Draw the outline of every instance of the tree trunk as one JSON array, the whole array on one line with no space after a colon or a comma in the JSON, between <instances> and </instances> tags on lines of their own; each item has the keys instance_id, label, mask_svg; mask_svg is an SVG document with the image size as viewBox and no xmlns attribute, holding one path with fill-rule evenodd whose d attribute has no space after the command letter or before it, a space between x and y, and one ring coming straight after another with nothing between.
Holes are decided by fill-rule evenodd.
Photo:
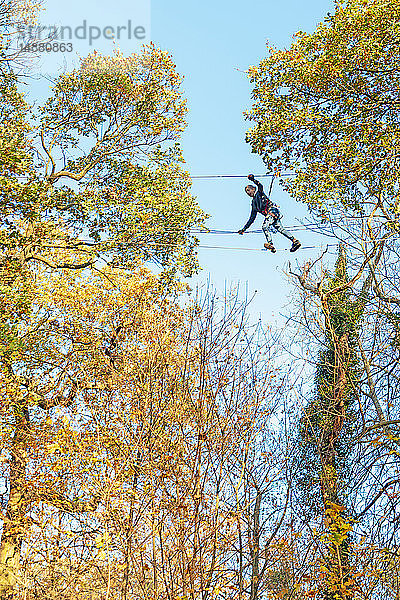
<instances>
[{"instance_id":1,"label":"tree trunk","mask_svg":"<svg viewBox=\"0 0 400 600\"><path fill-rule=\"evenodd\" d=\"M3 530L0 548L0 600L12 600L15 596L15 592L18 580L18 575L20 564L21 548L27 525L27 513L29 501L26 496L27 492L26 485L26 448L29 431L29 417L28 410L22 401L14 404L15 431L12 441L9 478L9 497L6 514L3 525Z\"/></svg>"},{"instance_id":2,"label":"tree trunk","mask_svg":"<svg viewBox=\"0 0 400 600\"><path fill-rule=\"evenodd\" d=\"M348 377L348 371L350 360L350 351L347 334L343 334L338 340L333 331L334 357L332 395L329 405L329 415L326 428L322 437L320 451L322 467L321 472L321 488L324 511L324 518L326 530L326 551L325 566L327 577L327 588L325 594L325 600L349 599L354 598L354 591L351 581L351 570L349 550L349 534L351 527L344 514L345 509L341 504L338 491L337 452L337 445L346 419L347 393L349 384Z\"/></svg>"},{"instance_id":3,"label":"tree trunk","mask_svg":"<svg viewBox=\"0 0 400 600\"><path fill-rule=\"evenodd\" d=\"M257 489L255 504L253 515L253 525L251 549L251 583L250 600L257 600L258 596L259 582L259 561L260 539L260 522L261 496L261 492Z\"/></svg>"}]
</instances>

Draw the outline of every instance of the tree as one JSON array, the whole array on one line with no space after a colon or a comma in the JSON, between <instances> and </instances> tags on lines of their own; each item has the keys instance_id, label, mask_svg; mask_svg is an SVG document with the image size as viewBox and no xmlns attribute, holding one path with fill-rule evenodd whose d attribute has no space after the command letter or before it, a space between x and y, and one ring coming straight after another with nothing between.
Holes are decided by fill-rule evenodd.
<instances>
[{"instance_id":1,"label":"tree","mask_svg":"<svg viewBox=\"0 0 400 600\"><path fill-rule=\"evenodd\" d=\"M143 260L153 260L162 268L169 282L176 272L192 273L197 267L191 228L203 221L204 216L190 194L190 179L180 166L184 161L177 141L184 126L185 103L180 92L181 80L169 55L149 45L140 55L125 58L118 53L108 59L95 54L82 61L81 69L60 76L54 85L54 94L38 114L34 113L21 95L6 40L3 36L1 50L3 61L0 82L1 103L0 128L0 200L1 206L0 253L0 371L5 419L4 432L4 467L9 486L3 499L5 512L0 554L0 598L12 598L18 582L21 548L31 521L30 508L44 503L73 514L93 511L98 498L82 498L76 488L70 489L62 477L55 477L53 488L41 479L34 467L35 460L47 460L46 428L39 412L68 406L77 401L82 384L67 368L70 364L63 350L70 344L75 358L79 355L73 332L69 334L47 324L46 309L41 302L37 280L44 270L65 273L65 279L48 279L60 288L53 290L54 296L61 295L69 284L78 297L80 291L66 273L99 269L101 262L129 269L137 268ZM119 328L109 334L109 346L103 350L97 345L97 356L108 362L107 378L113 366ZM13 25L15 5L7 3L2 14L7 25ZM64 441L68 427L59 426L59 434ZM71 446L71 462L77 455L77 446ZM62 469L49 459L48 468ZM101 281L107 281L108 275L103 269ZM57 439L49 447L57 449ZM89 337L94 345L100 340Z\"/></svg>"},{"instance_id":2,"label":"tree","mask_svg":"<svg viewBox=\"0 0 400 600\"><path fill-rule=\"evenodd\" d=\"M279 466L267 424L278 402L283 384L280 370L273 365L273 346L257 327L252 334L239 303L235 300L221 311L213 297L193 303L186 312L168 299L158 279L146 271L135 274L109 268L91 275L70 271L48 274L44 267L37 274L30 315L19 321L19 334L25 345L14 352L12 369L1 371L3 419L2 437L3 477L9 482L2 542L3 569L0 580L2 598L45 597L67 600L90 597L142 598L148 595L157 598L212 596L223 592L230 598L255 597L254 542L258 539L260 566L268 561L262 539L272 544L281 524L275 515L276 503L269 509L267 498L279 489ZM254 494L255 485L262 491L265 507L258 531L249 517L258 503Z\"/></svg>"},{"instance_id":3,"label":"tree","mask_svg":"<svg viewBox=\"0 0 400 600\"><path fill-rule=\"evenodd\" d=\"M268 167L296 171L286 186L290 192L316 210L325 212L339 203L347 207L358 207L369 198L379 198L389 221L394 221L397 208L399 163L397 154L398 140L398 86L399 68L400 2L352 0L345 3L337 2L334 14L328 16L312 34L297 33L289 50L278 50L268 47L269 53L259 66L249 68L249 76L254 85L254 103L246 118L256 122L247 139L253 151L262 155Z\"/></svg>"},{"instance_id":4,"label":"tree","mask_svg":"<svg viewBox=\"0 0 400 600\"><path fill-rule=\"evenodd\" d=\"M391 413L388 391L393 374L395 389L397 376L392 368L390 375L385 366L392 351L387 352L389 330L384 324L386 318L374 299L372 286L374 266L361 287L349 286L351 266L341 248L333 277L323 267L318 279L311 277L312 266L308 264L301 275L296 275L302 289L301 316L294 319L301 324L297 340L292 334L291 343L304 345L302 355L316 374L316 392L311 401L309 385L302 392L305 401L298 414L301 436L293 439L295 479L294 495L297 500L296 528L301 532L293 550L305 555L302 567L298 567L297 582L311 598L320 593L325 597L395 598L388 570L394 566L389 557L396 552L396 537L397 509L393 502L398 484L398 449L397 420ZM323 579L319 580L315 567L318 562L322 567ZM379 263L379 255L374 262Z\"/></svg>"},{"instance_id":5,"label":"tree","mask_svg":"<svg viewBox=\"0 0 400 600\"><path fill-rule=\"evenodd\" d=\"M41 6L40 0L11 0L0 0L0 25L1 29L0 38L0 78L8 75L17 73L17 75L22 77L27 72L27 67L24 55L20 48L16 47L15 43L21 27L25 26L28 21L32 22L36 18Z\"/></svg>"},{"instance_id":6,"label":"tree","mask_svg":"<svg viewBox=\"0 0 400 600\"><path fill-rule=\"evenodd\" d=\"M141 362L149 351L166 359L173 351L174 328L179 327L179 313L165 304L158 280L144 272L130 277L112 272L97 275L85 282L79 277L60 276L49 279L46 275L37 282L31 314L18 324L25 345L14 352L12 364L2 370L2 387L3 424L2 431L3 475L9 481L0 554L1 558L0 598L15 598L16 586L20 586L19 565L23 541L29 546L29 531L43 525L42 532L54 536L51 523L54 510L62 515L64 534L67 538L74 522L89 515L88 526L94 523L93 513L105 496L100 492L107 469L107 449L116 444L115 429L110 426L124 404L124 393L117 382L125 378L125 386L129 379L139 402L144 399L137 386L146 385L146 374L134 371L133 366ZM131 362L119 373L121 348L128 344ZM108 430L103 430L100 421L100 408L111 416ZM136 468L132 456L124 470ZM74 555L67 550L63 558L72 560ZM34 546L33 552L42 551L42 547Z\"/></svg>"},{"instance_id":7,"label":"tree","mask_svg":"<svg viewBox=\"0 0 400 600\"><path fill-rule=\"evenodd\" d=\"M124 58L120 53L106 59L95 54L82 61L81 69L59 77L54 86L54 94L40 111L40 123L31 128L32 136L23 140L27 160L7 185L2 195L3 233L11 243L3 242L7 259L44 263L53 268L64 267L53 263L48 255L52 248L74 249L77 259L70 268L84 268L100 259L120 265L133 266L139 260L155 259L164 267L191 273L196 267L194 252L195 238L189 233L192 227L201 223L204 216L189 193L190 182L187 174L180 169L182 157L177 141L184 126L185 104L180 93L180 78L176 73L170 56L150 45L141 55ZM20 121L23 105L21 100L17 107Z\"/></svg>"},{"instance_id":8,"label":"tree","mask_svg":"<svg viewBox=\"0 0 400 600\"><path fill-rule=\"evenodd\" d=\"M393 598L397 592L392 577L398 541L396 530L398 515L393 499L398 492L398 411L393 394L398 388L397 358L399 288L398 273L398 131L399 19L399 2L350 0L336 5L334 14L330 15L311 34L297 33L291 47L284 50L268 49L268 55L258 66L249 68L250 79L254 83L253 106L246 116L255 124L246 137L253 151L261 155L269 169L294 173L281 183L295 199L304 202L320 222L320 232L332 237L346 248L348 276L339 293L337 310L341 305L340 294L345 294L350 304L360 299L361 281L371 281L360 323L356 314L348 313L348 324L354 335L351 356L357 366L357 384L353 391L358 413L349 434L341 430L349 442L346 452L346 473L352 485L347 487L345 501L334 503L346 508L345 515L354 520L351 541L352 563L357 569L358 595L363 598ZM324 329L330 318L319 327L321 311L325 321L334 307L323 305L326 266L321 261L321 276L311 275L317 262L308 261L296 275L304 291L302 323L314 336ZM324 439L320 421L325 416L318 396L316 408L305 401L317 420L314 424L315 443ZM310 547L318 549L321 540L309 534ZM307 499L309 515L317 498L309 494ZM307 299L311 291L319 301L313 307ZM302 537L302 552L308 546L305 533ZM315 455L314 468L324 457ZM314 363L321 370L320 354ZM309 574L314 570L313 563L309 562ZM337 346L337 365L341 354ZM326 418L327 432L332 431Z\"/></svg>"},{"instance_id":9,"label":"tree","mask_svg":"<svg viewBox=\"0 0 400 600\"><path fill-rule=\"evenodd\" d=\"M322 568L325 574L324 596L327 600L354 597L355 589L350 543L350 536L353 525L344 496L349 446L353 429L354 407L359 394L360 380L360 369L357 342L371 280L367 278L358 296L352 299L347 287L348 279L345 250L341 247L333 277L321 286L319 293L324 320L324 338L316 369L316 397L306 406L302 420L301 441L303 458L300 478L306 491L305 498L310 498L310 487L321 498L324 516L326 554ZM314 490L313 481L320 485L320 492Z\"/></svg>"}]
</instances>

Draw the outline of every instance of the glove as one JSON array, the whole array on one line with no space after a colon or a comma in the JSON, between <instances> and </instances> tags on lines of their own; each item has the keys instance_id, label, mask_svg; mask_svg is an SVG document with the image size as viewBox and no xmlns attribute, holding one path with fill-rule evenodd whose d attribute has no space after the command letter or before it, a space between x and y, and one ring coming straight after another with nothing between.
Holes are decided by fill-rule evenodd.
<instances>
[{"instance_id":1,"label":"glove","mask_svg":"<svg viewBox=\"0 0 400 600\"><path fill-rule=\"evenodd\" d=\"M245 234L244 233L244 230L239 230L237 233L241 235Z\"/></svg>"},{"instance_id":2,"label":"glove","mask_svg":"<svg viewBox=\"0 0 400 600\"><path fill-rule=\"evenodd\" d=\"M248 178L250 181L254 181L254 176L253 174L249 174L248 177Z\"/></svg>"}]
</instances>

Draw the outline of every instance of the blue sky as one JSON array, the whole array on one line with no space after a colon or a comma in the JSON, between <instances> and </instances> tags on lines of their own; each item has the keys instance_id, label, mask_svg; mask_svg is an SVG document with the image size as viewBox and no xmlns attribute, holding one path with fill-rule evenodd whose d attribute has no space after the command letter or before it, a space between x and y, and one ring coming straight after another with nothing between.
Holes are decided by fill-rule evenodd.
<instances>
[{"instance_id":1,"label":"blue sky","mask_svg":"<svg viewBox=\"0 0 400 600\"><path fill-rule=\"evenodd\" d=\"M333 12L333 2L326 0L306 0L302 3L295 0L234 2L205 0L191 3L180 0L153 0L151 29L154 42L173 53L179 70L185 77L184 89L189 105L188 125L183 142L187 166L192 175L265 173L261 159L250 152L250 147L244 141L245 131L250 125L244 121L243 111L251 105L251 87L244 71L252 64L257 64L266 52L265 44L267 40L278 47L289 47L295 32L301 30L311 32L329 11ZM199 254L203 271L197 280L202 281L208 278L222 291L229 282L248 284L249 295L258 290L251 309L256 318L260 312L265 320L283 322L279 315L289 301L294 290L283 273L290 257L292 264L300 263L317 254L318 250L300 250L295 256L283 251L273 255L264 251L253 251L200 249ZM249 199L243 191L246 179L223 179L219 180L194 180L193 190L202 208L211 216L208 226L218 229L237 230L243 226L249 215ZM262 248L264 241L262 233L224 236L201 236L201 243L209 245L256 248ZM274 187L272 199L280 205L284 224L298 224L298 220L307 217L307 210L287 196L279 187ZM298 237L308 245L322 245L327 239L315 234L298 232ZM277 233L275 237L277 248L287 248L287 241ZM261 229L262 218L258 217L253 229Z\"/></svg>"},{"instance_id":2,"label":"blue sky","mask_svg":"<svg viewBox=\"0 0 400 600\"><path fill-rule=\"evenodd\" d=\"M137 52L142 43L150 38L159 46L173 54L179 72L184 75L184 92L188 100L188 127L183 139L183 148L189 172L193 175L264 173L264 167L260 158L252 154L244 140L245 132L250 124L244 121L243 111L251 106L251 87L244 71L252 64L256 64L265 56L267 40L278 47L290 47L293 34L300 30L311 32L327 13L335 8L332 0L291 0L271 1L250 0L247 4L225 0L194 2L177 0L116 0L111 3L104 0L74 0L62 5L54 0L48 0L39 21L43 24L71 25L72 29L86 21L86 27L124 26L130 19L132 26L145 26L147 37L144 41L122 34L118 44L124 53ZM221 290L231 283L247 285L249 295L258 290L250 311L256 319L261 312L265 321L284 322L279 315L293 294L293 288L284 274L289 260L300 264L317 255L329 240L317 234L300 232L296 233L306 247L317 245L317 249L301 250L293 256L283 249L288 247L287 240L277 233L274 240L279 252L274 255L262 250L264 239L262 234L218 236L201 236L201 244L239 248L254 248L254 251L210 249L199 249L202 272L189 282L193 286L209 279ZM236 231L244 225L249 215L250 201L243 189L248 180L244 179L194 180L193 192L202 208L211 216L208 225L212 228ZM113 43L102 36L89 46L88 40L74 40L74 53L47 55L37 69L43 72L54 72L57 59L61 68L65 68L65 60L73 62L78 52L82 57L94 48L103 53L112 52ZM271 198L280 206L285 226L298 225L301 219L307 218L307 210L288 196L276 185ZM41 96L49 82L41 80L33 84L32 95ZM263 220L259 216L252 229L260 229Z\"/></svg>"}]
</instances>

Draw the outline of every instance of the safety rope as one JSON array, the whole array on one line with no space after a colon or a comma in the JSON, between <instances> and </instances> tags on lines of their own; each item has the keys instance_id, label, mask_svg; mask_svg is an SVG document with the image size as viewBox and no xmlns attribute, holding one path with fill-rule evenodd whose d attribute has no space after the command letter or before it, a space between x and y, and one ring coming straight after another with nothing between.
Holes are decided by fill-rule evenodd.
<instances>
[{"instance_id":1,"label":"safety rope","mask_svg":"<svg viewBox=\"0 0 400 600\"><path fill-rule=\"evenodd\" d=\"M276 175L273 175L271 181L270 187L269 189L268 198L270 198L274 182L275 176Z\"/></svg>"},{"instance_id":2,"label":"safety rope","mask_svg":"<svg viewBox=\"0 0 400 600\"><path fill-rule=\"evenodd\" d=\"M197 229L192 229L189 233L196 234L201 234L208 235L206 234L219 235L223 235L236 234L239 232L236 230L227 230L209 229L205 230ZM325 227L325 225L316 223L312 223L307 227L303 225L295 225L291 226L289 225L285 225L285 228L292 231L311 231L314 233L322 233L319 231L312 231L311 227L315 227L318 229ZM244 232L244 235L254 234L258 234L263 233L262 229L257 229Z\"/></svg>"},{"instance_id":3,"label":"safety rope","mask_svg":"<svg viewBox=\"0 0 400 600\"><path fill-rule=\"evenodd\" d=\"M215 246L199 245L198 248L211 249L233 250L237 250L263 252L269 252L271 251L264 248L258 249L260 248L247 248L235 247ZM321 247L318 246L301 246L296 252L303 250L316 249ZM284 249L276 249L276 252L288 252L290 251L289 247ZM324 245L324 247L337 247L341 244L327 244L329 245Z\"/></svg>"},{"instance_id":4,"label":"safety rope","mask_svg":"<svg viewBox=\"0 0 400 600\"><path fill-rule=\"evenodd\" d=\"M202 175L192 176L189 178L194 179L200 179L223 178L246 178L249 176L247 175L230 174L226 175ZM277 174L263 174L261 175L254 175L255 178L268 178L270 177L275 178ZM283 173L278 175L280 176L278 177L284 177L296 175L293 173Z\"/></svg>"},{"instance_id":5,"label":"safety rope","mask_svg":"<svg viewBox=\"0 0 400 600\"><path fill-rule=\"evenodd\" d=\"M233 250L245 251L260 252L269 252L269 250L262 248L231 247L199 244L196 248L212 249ZM155 242L150 245L150 249L174 248L177 245L172 243ZM296 252L300 250L319 249L322 247L320 246L301 246ZM324 244L323 247L336 247L340 245L339 242L335 244ZM288 247L283 249L277 249L277 252L287 252L291 250ZM147 251L145 248L142 250Z\"/></svg>"}]
</instances>

